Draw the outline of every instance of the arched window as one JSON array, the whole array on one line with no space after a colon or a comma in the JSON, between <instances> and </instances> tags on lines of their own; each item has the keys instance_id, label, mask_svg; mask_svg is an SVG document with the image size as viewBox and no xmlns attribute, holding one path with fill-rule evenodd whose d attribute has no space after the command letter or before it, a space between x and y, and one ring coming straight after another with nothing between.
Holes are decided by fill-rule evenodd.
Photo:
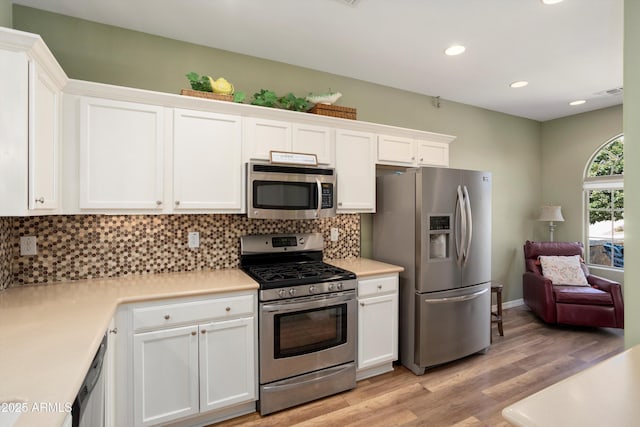
<instances>
[{"instance_id":1,"label":"arched window","mask_svg":"<svg viewBox=\"0 0 640 427\"><path fill-rule=\"evenodd\" d=\"M590 160L585 171L584 187L585 203L587 261L589 264L620 268L624 268L624 162L623 153L624 137L620 135L608 141L596 151Z\"/></svg>"}]
</instances>

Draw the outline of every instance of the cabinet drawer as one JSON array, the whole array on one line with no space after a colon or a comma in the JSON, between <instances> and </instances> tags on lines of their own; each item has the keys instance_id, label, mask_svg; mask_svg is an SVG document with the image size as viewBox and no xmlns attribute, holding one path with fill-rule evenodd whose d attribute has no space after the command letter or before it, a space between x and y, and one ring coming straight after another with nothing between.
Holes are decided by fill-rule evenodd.
<instances>
[{"instance_id":1,"label":"cabinet drawer","mask_svg":"<svg viewBox=\"0 0 640 427\"><path fill-rule=\"evenodd\" d=\"M252 315L255 310L255 297L252 295L244 295L242 296L211 299L196 301L158 305L136 308L132 310L133 324L134 331L142 329L156 328L209 319L233 318L243 315Z\"/></svg>"},{"instance_id":2,"label":"cabinet drawer","mask_svg":"<svg viewBox=\"0 0 640 427\"><path fill-rule=\"evenodd\" d=\"M397 292L398 288L398 276L394 274L395 275L380 276L363 279L358 279L358 296L360 297L372 295L376 295L386 293Z\"/></svg>"}]
</instances>

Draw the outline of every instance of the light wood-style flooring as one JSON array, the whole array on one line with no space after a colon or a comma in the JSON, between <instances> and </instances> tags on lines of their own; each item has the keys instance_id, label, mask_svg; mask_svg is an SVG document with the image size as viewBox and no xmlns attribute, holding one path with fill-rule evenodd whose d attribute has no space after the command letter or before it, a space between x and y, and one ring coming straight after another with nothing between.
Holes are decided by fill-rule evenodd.
<instances>
[{"instance_id":1,"label":"light wood-style flooring","mask_svg":"<svg viewBox=\"0 0 640 427\"><path fill-rule=\"evenodd\" d=\"M617 329L553 326L542 323L524 305L504 311L504 338L497 335L497 326L493 325L493 342L487 354L479 354L430 370L423 376L417 376L402 366L396 366L393 372L358 382L356 389L263 417L255 413L220 423L215 426L363 426L370 427L385 426L510 426L501 416L502 409L510 404L622 351L623 347L623 332Z\"/></svg>"}]
</instances>

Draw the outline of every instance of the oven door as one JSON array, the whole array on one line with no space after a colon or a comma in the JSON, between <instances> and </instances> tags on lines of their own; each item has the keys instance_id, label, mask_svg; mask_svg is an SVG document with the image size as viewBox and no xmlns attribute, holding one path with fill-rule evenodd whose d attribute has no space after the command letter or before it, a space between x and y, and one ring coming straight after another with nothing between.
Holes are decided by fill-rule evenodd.
<instances>
[{"instance_id":1,"label":"oven door","mask_svg":"<svg viewBox=\"0 0 640 427\"><path fill-rule=\"evenodd\" d=\"M357 313L355 290L342 293L301 298L284 301L260 303L260 383L263 384L328 367L334 366L355 360L356 347Z\"/></svg>"},{"instance_id":2,"label":"oven door","mask_svg":"<svg viewBox=\"0 0 640 427\"><path fill-rule=\"evenodd\" d=\"M248 208L247 213L249 218L281 219L309 219L336 216L335 170L331 169L296 167L268 165L250 163L248 166L247 193Z\"/></svg>"}]
</instances>

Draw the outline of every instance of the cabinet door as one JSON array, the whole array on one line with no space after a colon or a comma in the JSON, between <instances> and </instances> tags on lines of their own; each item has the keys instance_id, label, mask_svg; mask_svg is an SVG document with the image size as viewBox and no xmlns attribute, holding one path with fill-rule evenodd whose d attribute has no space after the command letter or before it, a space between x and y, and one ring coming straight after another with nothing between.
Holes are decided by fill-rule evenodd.
<instances>
[{"instance_id":1,"label":"cabinet door","mask_svg":"<svg viewBox=\"0 0 640 427\"><path fill-rule=\"evenodd\" d=\"M133 341L134 409L136 426L149 426L199 413L198 388L198 326L183 327L138 334L134 334Z\"/></svg>"},{"instance_id":2,"label":"cabinet door","mask_svg":"<svg viewBox=\"0 0 640 427\"><path fill-rule=\"evenodd\" d=\"M375 212L375 140L372 134L363 132L340 130L336 130L336 157L338 213L360 212Z\"/></svg>"},{"instance_id":3,"label":"cabinet door","mask_svg":"<svg viewBox=\"0 0 640 427\"><path fill-rule=\"evenodd\" d=\"M80 208L111 209L162 209L163 191L163 108L156 106L91 98L81 98L80 148Z\"/></svg>"},{"instance_id":4,"label":"cabinet door","mask_svg":"<svg viewBox=\"0 0 640 427\"><path fill-rule=\"evenodd\" d=\"M256 399L256 386L254 324L254 317L249 317L232 320L221 321L200 325L200 404L201 412L226 407L234 404L252 401Z\"/></svg>"},{"instance_id":5,"label":"cabinet door","mask_svg":"<svg viewBox=\"0 0 640 427\"><path fill-rule=\"evenodd\" d=\"M29 99L29 209L38 210L48 210L57 208L59 199L58 190L58 178L59 174L58 165L59 120L60 102L60 92L54 83L47 75L40 71L35 63L31 62L29 69L30 74Z\"/></svg>"},{"instance_id":6,"label":"cabinet door","mask_svg":"<svg viewBox=\"0 0 640 427\"><path fill-rule=\"evenodd\" d=\"M378 163L399 164L410 166L414 164L415 158L415 144L414 140L410 138L396 137L384 135L378 135L377 157Z\"/></svg>"},{"instance_id":7,"label":"cabinet door","mask_svg":"<svg viewBox=\"0 0 640 427\"><path fill-rule=\"evenodd\" d=\"M292 130L291 123L263 119L251 118L245 118L244 146L245 154L244 153L245 160L270 160L270 151L291 151Z\"/></svg>"},{"instance_id":8,"label":"cabinet door","mask_svg":"<svg viewBox=\"0 0 640 427\"><path fill-rule=\"evenodd\" d=\"M424 141L417 141L417 161L419 166L439 166L448 167L449 163L449 146L447 143Z\"/></svg>"},{"instance_id":9,"label":"cabinet door","mask_svg":"<svg viewBox=\"0 0 640 427\"><path fill-rule=\"evenodd\" d=\"M315 154L319 164L333 165L333 136L332 129L326 127L297 124L293 126L292 152Z\"/></svg>"},{"instance_id":10,"label":"cabinet door","mask_svg":"<svg viewBox=\"0 0 640 427\"><path fill-rule=\"evenodd\" d=\"M396 293L379 296L363 298L359 300L358 311L358 369L367 368L397 359L398 313L398 297Z\"/></svg>"},{"instance_id":11,"label":"cabinet door","mask_svg":"<svg viewBox=\"0 0 640 427\"><path fill-rule=\"evenodd\" d=\"M213 209L227 212L240 211L242 207L241 122L239 116L225 115L177 109L174 112L174 139L173 143L174 161L173 189L174 193L174 209Z\"/></svg>"}]
</instances>

